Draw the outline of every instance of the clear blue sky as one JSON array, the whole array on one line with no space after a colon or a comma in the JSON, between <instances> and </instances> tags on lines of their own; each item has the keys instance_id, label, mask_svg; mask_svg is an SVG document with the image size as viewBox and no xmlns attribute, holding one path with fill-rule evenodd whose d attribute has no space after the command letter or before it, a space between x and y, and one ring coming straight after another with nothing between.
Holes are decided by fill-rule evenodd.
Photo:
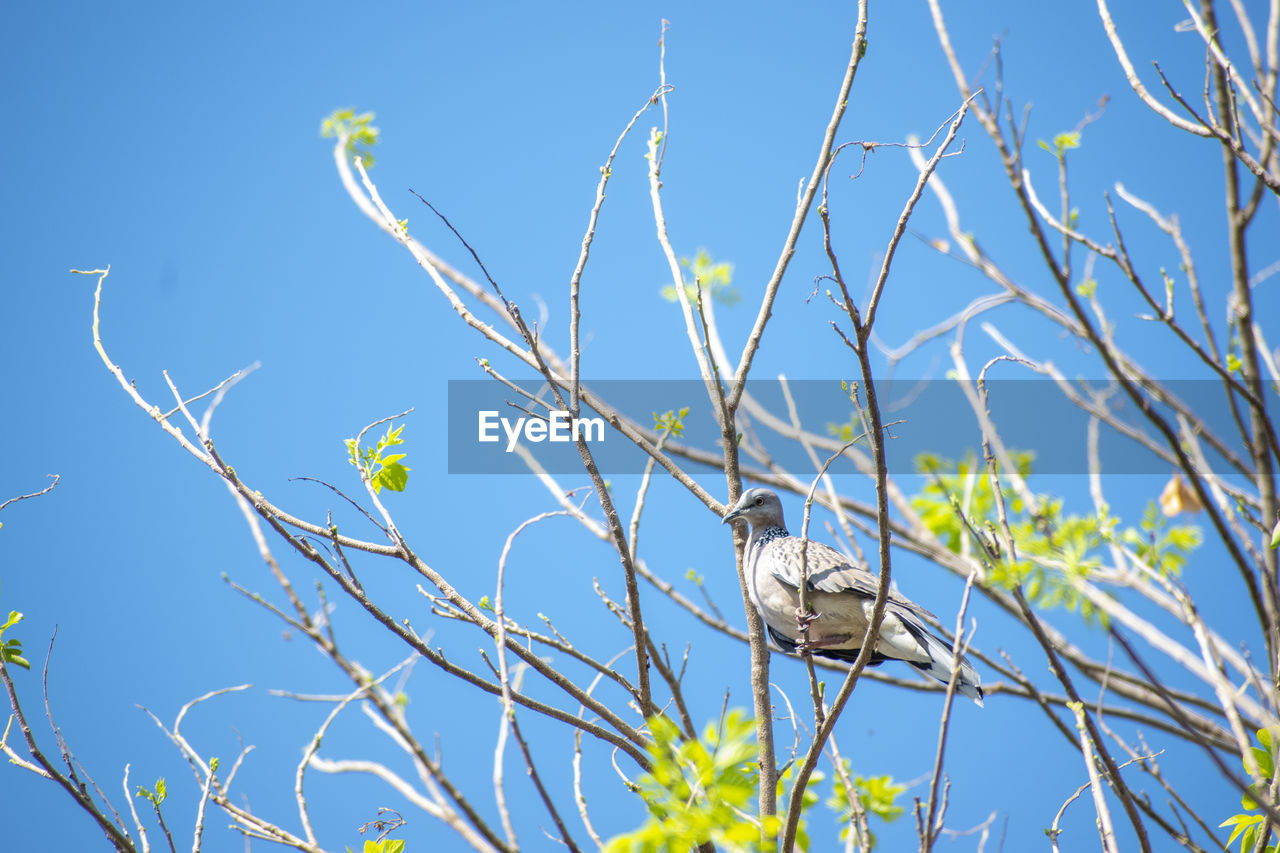
<instances>
[{"instance_id":1,"label":"clear blue sky","mask_svg":"<svg viewBox=\"0 0 1280 853\"><path fill-rule=\"evenodd\" d=\"M852 4L486 4L42 4L12 6L0 56L6 169L0 262L1 499L44 487L47 473L63 476L52 495L10 507L0 521L0 608L27 614L17 633L37 663L57 626L49 689L57 721L83 763L121 809L120 772L130 762L135 784L168 778L170 827L187 840L196 790L184 762L135 703L170 723L181 704L213 688L252 682L250 693L217 700L193 714L190 733L208 753L230 758L241 736L258 747L238 778L253 807L296 830L292 769L325 708L267 696L267 688L329 694L350 689L316 652L222 582L221 575L278 599L226 489L128 401L91 348L92 280L66 271L110 265L102 330L113 357L150 400L168 400L161 369L192 394L257 360L263 367L231 394L214 423L220 450L249 483L296 512L321 518L332 496L289 477L314 476L357 488L341 442L372 420L416 405L407 430L411 489L389 503L419 551L475 598L490 590L502 541L513 526L550 505L533 478L448 477L442 426L446 379L480 378L474 359L494 354L456 319L410 258L358 213L340 188L319 122L338 106L376 111L382 134L373 175L391 208L432 248L461 266L466 254L407 189L429 197L470 240L507 293L527 307L547 301L549 335L567 351L566 291L603 161L623 125L657 86L657 33L665 17L672 121L664 175L667 214L677 252L733 261L744 305L718 311L730 352L738 352L790 221L797 182L810 171L852 41ZM1001 34L1008 95L1032 106L1031 140L1071 129L1109 93L1107 114L1088 128L1071 177L1084 224L1107 236L1101 193L1117 180L1183 220L1209 288L1221 288L1220 157L1212 146L1168 136L1126 87L1091 3L947 2L953 41L972 73ZM695 376L677 310L657 295L668 276L653 233L642 154L651 111L621 149L584 287L587 376L648 379ZM1082 763L1027 703L1001 700L959 709L951 747L951 827L970 827L998 808L1007 851L1037 848L1057 806L1084 780ZM922 2L873 4L868 48L839 141L929 135L959 104ZM604 633L618 651L629 641L590 596L589 577L622 597L616 556L560 518L521 538L510 571L522 622L546 611L563 630ZM859 772L918 780L931 766L938 697L864 684L837 733ZM805 300L824 265L818 228L805 230L755 370L760 377L842 378L855 366L827 326L831 306ZM419 733L440 732L446 768L484 811L499 707L421 663L408 687ZM676 580L692 567L705 576L722 609L741 624L728 533L682 489L656 483L645 530L649 562ZM941 169L981 240L1015 272L1046 284L989 144L975 123L965 125L966 153ZM834 208L844 269L860 285L872 271L915 174L903 152L882 149L857 184L842 183ZM909 237L882 311L880 337L896 345L992 287ZM101 833L57 790L14 768L0 767L0 825L11 849L103 849ZM670 642L692 641L695 718L713 719L727 688L731 705L749 707L747 649L719 640L645 590L653 629ZM1195 35L1175 33L1182 7L1125 2L1113 10L1140 67L1157 57L1193 92L1202 78ZM379 784L311 775L321 841L332 850L359 843L355 827L402 800ZM486 638L434 620L401 570L370 563L365 578L457 658L476 665ZM639 824L643 813L597 750L590 783L597 822L608 835ZM347 601L333 615L352 655L380 671L404 656ZM953 613L961 586L950 575L903 560L899 586L938 613ZM324 745L328 757L391 756L359 714L349 710ZM1192 366L1151 329L1133 327L1129 342L1161 377L1193 376ZM512 752L508 780L528 849L554 849L533 827L544 822ZM1074 372L1085 363L1016 312L996 316L1006 330ZM566 792L567 731L527 718L551 777ZM404 833L413 851L462 849L461 841L416 813ZM1236 801L1199 762L1169 764L1218 794L1224 818ZM1007 621L978 604L979 645L1001 649ZM1149 227L1135 225L1134 242L1172 270L1178 259ZM22 696L48 750L35 673L17 672ZM1160 484L1158 477L1117 483L1132 515ZM1070 813L1071 847L1093 845L1090 811L1082 802ZM776 659L776 678L798 702L805 694L798 664ZM937 348L899 367L899 376L941 375ZM913 843L909 817L881 831L883 850ZM1045 197L1054 185L1052 157L1028 151ZM207 850L241 849L215 813ZM944 229L929 197L912 227L931 236ZM310 570L290 560L296 583L314 601ZM702 483L722 495L723 476L702 472ZM828 839L827 815L816 813L812 832ZM1080 498L1084 484L1070 479L1056 486ZM1231 588L1208 605L1229 613ZM1118 295L1120 315L1138 310Z\"/></svg>"}]
</instances>

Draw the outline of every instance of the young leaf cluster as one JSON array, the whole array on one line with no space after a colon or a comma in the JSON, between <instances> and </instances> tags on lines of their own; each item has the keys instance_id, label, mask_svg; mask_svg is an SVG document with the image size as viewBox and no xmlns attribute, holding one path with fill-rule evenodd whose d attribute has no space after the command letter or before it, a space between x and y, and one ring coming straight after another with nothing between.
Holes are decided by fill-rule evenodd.
<instances>
[{"instance_id":1,"label":"young leaf cluster","mask_svg":"<svg viewBox=\"0 0 1280 853\"><path fill-rule=\"evenodd\" d=\"M741 296L737 289L732 286L733 264L729 262L715 262L705 249L699 248L693 258L684 257L680 259L680 265L689 271L689 277L703 288L712 299L728 306L732 306L740 302ZM672 302L679 301L675 283L662 286L660 293L663 298ZM696 302L697 296L696 284L684 283L686 294L690 303Z\"/></svg>"},{"instance_id":2,"label":"young leaf cluster","mask_svg":"<svg viewBox=\"0 0 1280 853\"><path fill-rule=\"evenodd\" d=\"M1056 134L1051 144L1043 140L1038 141L1039 147L1053 154L1060 161L1064 161L1067 150L1080 148L1082 133L1078 130Z\"/></svg>"},{"instance_id":3,"label":"young leaf cluster","mask_svg":"<svg viewBox=\"0 0 1280 853\"><path fill-rule=\"evenodd\" d=\"M1164 575L1179 574L1186 563L1188 554L1201 544L1202 536L1199 527L1184 525L1170 525L1169 521L1157 508L1155 502L1149 502L1145 508L1139 531L1129 527L1121 536L1122 541L1132 546L1144 563Z\"/></svg>"},{"instance_id":4,"label":"young leaf cluster","mask_svg":"<svg viewBox=\"0 0 1280 853\"><path fill-rule=\"evenodd\" d=\"M405 841L400 839L385 839L380 841L369 840L365 840L362 847L361 853L404 853L406 846ZM348 846L347 853L354 853Z\"/></svg>"},{"instance_id":5,"label":"young leaf cluster","mask_svg":"<svg viewBox=\"0 0 1280 853\"><path fill-rule=\"evenodd\" d=\"M5 623L0 628L0 654L6 664L12 663L26 669L30 670L30 663L22 655L22 644L20 640L13 638L3 641L3 634L5 630L16 625L24 618L22 613L17 611L11 611Z\"/></svg>"},{"instance_id":6,"label":"young leaf cluster","mask_svg":"<svg viewBox=\"0 0 1280 853\"><path fill-rule=\"evenodd\" d=\"M1226 843L1228 848L1239 839L1241 853L1257 850L1258 836L1265 823L1265 818L1253 796L1243 794L1241 801L1243 813L1232 816L1220 824L1220 828L1232 827L1232 832ZM1251 748L1261 775L1268 780L1274 777L1280 745L1280 729L1259 729L1255 736L1260 746ZM1277 837L1273 828L1262 853L1276 853L1280 848L1280 841L1272 843ZM1266 791L1258 792L1252 784L1249 789L1257 796L1266 796ZM1248 773L1248 764L1242 761Z\"/></svg>"},{"instance_id":7,"label":"young leaf cluster","mask_svg":"<svg viewBox=\"0 0 1280 853\"><path fill-rule=\"evenodd\" d=\"M855 432L855 423L852 419L842 423L827 422L825 429L828 435L843 443L849 443L853 441L855 436L861 431Z\"/></svg>"},{"instance_id":8,"label":"young leaf cluster","mask_svg":"<svg viewBox=\"0 0 1280 853\"><path fill-rule=\"evenodd\" d=\"M366 169L374 167L374 158L369 151L378 141L380 130L371 124L375 116L374 112L368 112L357 115L353 108L334 110L322 123L321 134L322 138L346 138L346 153L351 157L359 156Z\"/></svg>"},{"instance_id":9,"label":"young leaf cluster","mask_svg":"<svg viewBox=\"0 0 1280 853\"><path fill-rule=\"evenodd\" d=\"M387 432L381 437L373 447L359 447L356 439L346 439L345 443L348 449L349 463L361 470L376 492L380 493L383 488L402 493L406 487L410 468L401 462L406 453L383 454L386 449L403 444L404 440L400 437L404 427L403 423L400 427L388 426Z\"/></svg>"},{"instance_id":10,"label":"young leaf cluster","mask_svg":"<svg viewBox=\"0 0 1280 853\"><path fill-rule=\"evenodd\" d=\"M747 814L756 793L754 721L737 708L726 715L720 728L709 724L698 739L682 739L677 726L664 716L654 716L647 721L654 740L648 748L654 769L641 777L636 789L650 811L645 823L634 831L612 838L605 847L606 853L656 853L660 851L689 849L710 840L718 850L745 853L757 850L761 831L758 823ZM773 827L765 827L776 835L778 817L770 817Z\"/></svg>"},{"instance_id":11,"label":"young leaf cluster","mask_svg":"<svg viewBox=\"0 0 1280 853\"><path fill-rule=\"evenodd\" d=\"M147 800L153 804L157 808L164 802L167 797L167 792L166 783L164 778L159 778L155 784L154 790L150 790L144 786L139 786L136 796Z\"/></svg>"},{"instance_id":12,"label":"young leaf cluster","mask_svg":"<svg viewBox=\"0 0 1280 853\"><path fill-rule=\"evenodd\" d=\"M860 440L864 438L860 425L865 419L866 411L857 411L848 421L841 423L828 422L825 427L828 434L844 444L852 443L857 435ZM859 399L859 383L842 379L840 383L843 395L848 398L849 402L860 410L861 406Z\"/></svg>"},{"instance_id":13,"label":"young leaf cluster","mask_svg":"<svg viewBox=\"0 0 1280 853\"><path fill-rule=\"evenodd\" d=\"M853 774L848 760L841 758L846 771L843 775L837 774L834 780L833 793L826 804L837 811L844 826L840 836L842 841L846 841L850 832L856 832L849 796L843 780L846 776L851 780L855 794L863 811L887 823L895 820L905 813L904 807L898 804L897 798L907 790L907 785L895 782L890 775L867 777ZM876 842L875 833L868 831L868 847L874 849Z\"/></svg>"},{"instance_id":14,"label":"young leaf cluster","mask_svg":"<svg viewBox=\"0 0 1280 853\"><path fill-rule=\"evenodd\" d=\"M1118 542L1129 546L1144 564L1163 575L1180 573L1191 552L1201 544L1202 536L1198 526L1171 524L1158 510L1154 501L1148 502L1139 526L1119 529L1120 520L1106 513L1079 515L1064 513L1062 501L1046 495L1037 496L1035 509L1028 508L1020 496L1011 489L1005 489L1004 499L1019 560L998 559L990 564L986 584L1007 590L1022 587L1027 598L1043 609L1060 607L1106 626L1106 615L1079 590L1075 581L1091 579L1103 563L1107 545ZM994 530L996 524L995 497L986 473L973 454L957 462L926 454L916 458L917 469L933 477L911 501L926 526L951 550L960 553L963 537L970 535L969 530ZM1015 467L1024 478L1031 474L1032 454L1013 453ZM953 500L965 497L964 512L968 525L959 517Z\"/></svg>"},{"instance_id":15,"label":"young leaf cluster","mask_svg":"<svg viewBox=\"0 0 1280 853\"><path fill-rule=\"evenodd\" d=\"M690 410L687 406L682 408L677 412L670 410L660 416L657 412L653 413L655 431L661 434L670 435L678 438L683 436L683 420L688 414Z\"/></svg>"}]
</instances>

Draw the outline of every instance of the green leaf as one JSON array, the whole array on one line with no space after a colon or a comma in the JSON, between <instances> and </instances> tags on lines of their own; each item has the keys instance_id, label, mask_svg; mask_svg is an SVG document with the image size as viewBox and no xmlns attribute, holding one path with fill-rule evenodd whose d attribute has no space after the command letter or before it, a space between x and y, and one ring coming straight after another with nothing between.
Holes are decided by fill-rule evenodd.
<instances>
[{"instance_id":1,"label":"green leaf","mask_svg":"<svg viewBox=\"0 0 1280 853\"><path fill-rule=\"evenodd\" d=\"M1051 144L1042 140L1038 141L1039 147L1051 153L1060 161L1064 159L1066 150L1080 148L1081 134L1078 130L1056 134Z\"/></svg>"},{"instance_id":2,"label":"green leaf","mask_svg":"<svg viewBox=\"0 0 1280 853\"><path fill-rule=\"evenodd\" d=\"M826 425L826 430L828 434L842 443L847 443L852 441L854 437L854 422L852 420L839 424L828 422Z\"/></svg>"},{"instance_id":3,"label":"green leaf","mask_svg":"<svg viewBox=\"0 0 1280 853\"><path fill-rule=\"evenodd\" d=\"M380 131L371 125L375 113L369 112L357 115L353 108L336 110L323 120L321 127L321 136L325 138L346 138L345 150L349 157L359 156L366 168L372 168L375 160L368 149L378 142Z\"/></svg>"},{"instance_id":4,"label":"green leaf","mask_svg":"<svg viewBox=\"0 0 1280 853\"><path fill-rule=\"evenodd\" d=\"M399 463L393 463L383 468L377 476L376 487L383 487L396 492L403 492L407 486L409 468Z\"/></svg>"},{"instance_id":5,"label":"green leaf","mask_svg":"<svg viewBox=\"0 0 1280 853\"><path fill-rule=\"evenodd\" d=\"M1219 828L1235 826L1226 844L1228 848L1238 837L1243 836L1241 847L1242 852L1251 849L1252 845L1249 843L1256 834L1258 825L1264 820L1263 815L1250 815L1238 814L1219 824Z\"/></svg>"},{"instance_id":6,"label":"green leaf","mask_svg":"<svg viewBox=\"0 0 1280 853\"><path fill-rule=\"evenodd\" d=\"M31 667L30 662L21 655L21 641L15 638L4 642L3 646L0 646L0 652L3 656L3 660L7 663L11 663L30 671Z\"/></svg>"},{"instance_id":7,"label":"green leaf","mask_svg":"<svg viewBox=\"0 0 1280 853\"><path fill-rule=\"evenodd\" d=\"M1261 775L1267 778L1273 775L1273 765L1272 756L1269 751L1255 747L1251 750L1257 763Z\"/></svg>"},{"instance_id":8,"label":"green leaf","mask_svg":"<svg viewBox=\"0 0 1280 853\"><path fill-rule=\"evenodd\" d=\"M1277 522L1272 531L1271 538L1269 544L1269 548L1274 550L1280 548L1280 521Z\"/></svg>"},{"instance_id":9,"label":"green leaf","mask_svg":"<svg viewBox=\"0 0 1280 853\"><path fill-rule=\"evenodd\" d=\"M1274 774L1277 752L1276 745L1271 730L1263 728L1256 731L1256 738L1261 745L1252 749L1261 774L1270 779Z\"/></svg>"},{"instance_id":10,"label":"green leaf","mask_svg":"<svg viewBox=\"0 0 1280 853\"><path fill-rule=\"evenodd\" d=\"M689 281L682 282L689 302L693 304L697 298L697 285L700 285L704 293L714 300L728 306L736 305L741 298L737 289L732 286L733 264L726 262L715 262L706 250L699 248L693 258L680 258L680 265L689 271ZM680 298L675 283L665 285L660 288L660 295L667 301L676 302Z\"/></svg>"}]
</instances>

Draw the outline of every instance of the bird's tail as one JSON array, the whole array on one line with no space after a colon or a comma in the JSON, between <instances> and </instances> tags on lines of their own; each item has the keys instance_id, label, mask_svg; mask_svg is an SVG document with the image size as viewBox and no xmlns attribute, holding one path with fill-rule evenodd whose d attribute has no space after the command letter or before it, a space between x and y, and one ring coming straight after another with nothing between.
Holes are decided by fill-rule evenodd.
<instances>
[{"instance_id":1,"label":"bird's tail","mask_svg":"<svg viewBox=\"0 0 1280 853\"><path fill-rule=\"evenodd\" d=\"M922 661L908 661L912 665L936 680L945 684L950 681L957 662L950 644L944 642L927 631L922 631L917 635L923 641L930 660L926 662ZM968 697L981 707L983 703L983 691L978 673L962 654L958 660L959 670L956 687L957 692Z\"/></svg>"}]
</instances>

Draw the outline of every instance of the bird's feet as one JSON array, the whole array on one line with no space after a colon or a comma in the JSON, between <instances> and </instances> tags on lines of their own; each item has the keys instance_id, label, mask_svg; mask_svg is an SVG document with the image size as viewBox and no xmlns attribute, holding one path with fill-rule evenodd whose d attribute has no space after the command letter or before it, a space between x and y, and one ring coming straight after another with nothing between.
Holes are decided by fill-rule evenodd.
<instances>
[{"instance_id":1,"label":"bird's feet","mask_svg":"<svg viewBox=\"0 0 1280 853\"><path fill-rule=\"evenodd\" d=\"M797 626L801 632L807 630L812 623L822 615L812 610L805 612L797 607L795 613Z\"/></svg>"},{"instance_id":2,"label":"bird's feet","mask_svg":"<svg viewBox=\"0 0 1280 853\"><path fill-rule=\"evenodd\" d=\"M812 609L806 612L797 607L795 613L797 628L802 638L796 642L796 654L802 657L807 657L811 655L814 648L819 647L817 643L807 639L810 625L822 615Z\"/></svg>"}]
</instances>

